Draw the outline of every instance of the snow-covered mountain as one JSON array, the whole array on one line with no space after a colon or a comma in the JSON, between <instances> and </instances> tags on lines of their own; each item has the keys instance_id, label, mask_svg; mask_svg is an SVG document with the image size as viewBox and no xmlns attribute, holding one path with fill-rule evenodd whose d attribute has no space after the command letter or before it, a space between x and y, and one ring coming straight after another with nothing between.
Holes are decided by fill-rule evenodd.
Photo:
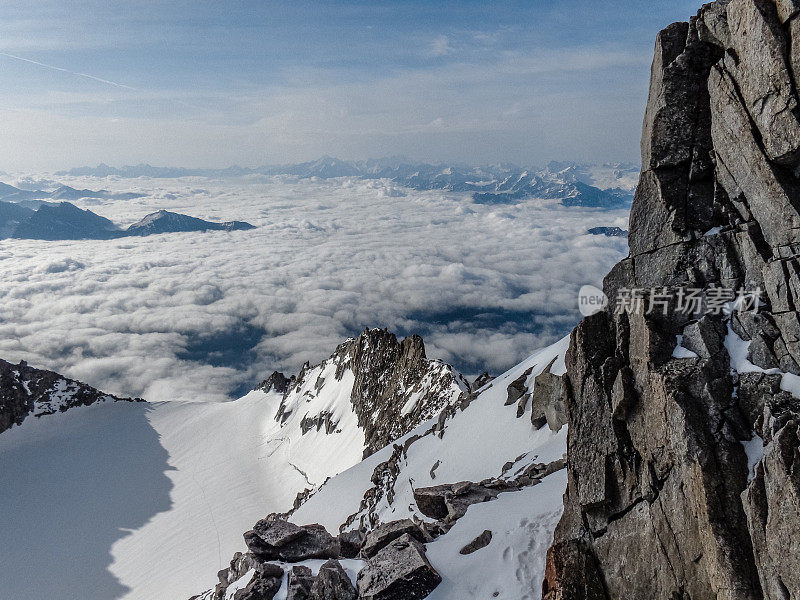
<instances>
[{"instance_id":1,"label":"snow-covered mountain","mask_svg":"<svg viewBox=\"0 0 800 600\"><path fill-rule=\"evenodd\" d=\"M571 334L494 379L482 377L470 386L448 366L427 359L418 337L399 341L386 331L370 330L340 345L328 359L290 379L276 372L254 391L234 402L155 404L100 401L70 408L75 390L6 363L0 382L3 402L26 411L44 389L44 414L15 423L0 435L1 592L11 598L182 598L200 590L194 600L461 600L467 598L571 600L651 599L790 600L800 595L800 319L800 210L800 126L795 65L800 63L799 7L793 2L720 0L704 5L690 22L672 24L658 35L642 144L644 168L630 220L630 253L603 281L608 298L623 290L660 290L659 303L617 312L607 308L583 320ZM705 306L681 307L686 290L702 290ZM52 402L69 410L54 413Z\"/></svg>"},{"instance_id":2,"label":"snow-covered mountain","mask_svg":"<svg viewBox=\"0 0 800 600\"><path fill-rule=\"evenodd\" d=\"M343 563L357 584L362 598L418 598L429 579L441 580L428 598L451 599L486 597L521 598L520 590L536 591L543 577L545 554L561 511L561 499L566 483L563 469L566 439L559 375L563 372L567 338L533 355L518 366L447 405L437 416L426 420L368 458L299 497L287 515L272 515L245 536L251 552L234 556L230 567L219 575L221 584L199 596L205 599L231 598L242 589L243 597L259 586L274 585L277 598L287 598L292 576L281 571L305 567L316 573L322 565L317 529L303 535L304 546L281 545L284 559L270 560L261 544L278 528L286 528L284 518L300 527L316 522L338 539L325 552L325 558L347 558ZM402 552L393 555L389 544L406 532L428 545L414 551L427 556L428 566L409 574L403 570L410 557Z\"/></svg>"},{"instance_id":3,"label":"snow-covered mountain","mask_svg":"<svg viewBox=\"0 0 800 600\"><path fill-rule=\"evenodd\" d=\"M330 478L359 463L388 441L405 435L465 398L469 388L465 380L445 364L425 358L423 341L415 337L400 341L384 330L367 330L355 339L347 340L326 360L289 379L277 373L241 399L230 402L97 403L23 421L0 435L0 483L6 492L0 496L0 512L5 542L0 549L0 560L14 576L2 578L3 592L21 600L52 596L90 599L187 598L194 592L214 584L216 571L224 567L234 551L247 550L241 535L266 513L289 510ZM0 380L3 390L23 388L33 379L23 372ZM46 574L28 559L34 552L48 567ZM66 385L64 406L73 406L73 388ZM39 547L45 531L50 531L46 548ZM60 525L64 515L69 515L70 526Z\"/></svg>"},{"instance_id":4,"label":"snow-covered mountain","mask_svg":"<svg viewBox=\"0 0 800 600\"><path fill-rule=\"evenodd\" d=\"M233 167L226 169L198 169L164 168L141 165L116 168L103 165L73 169L62 174L73 176L113 177L131 178L143 176L156 177L172 177L195 176L218 177L250 175L288 175L303 178L327 179L345 177L355 177L367 179L389 179L399 185L418 190L441 190L472 193L477 202L495 204L513 203L532 198L561 200L565 205L613 208L629 205L638 179L639 167L629 164L595 165L572 163L550 163L545 169L525 168L512 165L473 166L454 164L428 164L401 158L374 159L362 161L347 161L331 157L322 158L304 163L253 168Z\"/></svg>"}]
</instances>

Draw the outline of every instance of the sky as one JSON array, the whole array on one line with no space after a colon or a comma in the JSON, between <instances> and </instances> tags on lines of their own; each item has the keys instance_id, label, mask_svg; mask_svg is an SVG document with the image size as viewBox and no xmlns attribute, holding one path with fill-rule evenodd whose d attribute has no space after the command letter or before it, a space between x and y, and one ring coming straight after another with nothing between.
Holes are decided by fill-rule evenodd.
<instances>
[{"instance_id":1,"label":"sky","mask_svg":"<svg viewBox=\"0 0 800 600\"><path fill-rule=\"evenodd\" d=\"M136 2L116 3L48 0L23 3L0 1L0 171L51 170L102 162L116 165L141 163L194 167L252 166L303 161L327 155L348 159L401 155L432 162L543 164L549 160L638 161L640 132L655 34L666 25L694 14L701 3L696 0L530 0L523 2L432 2L428 1L364 2Z\"/></svg>"}]
</instances>

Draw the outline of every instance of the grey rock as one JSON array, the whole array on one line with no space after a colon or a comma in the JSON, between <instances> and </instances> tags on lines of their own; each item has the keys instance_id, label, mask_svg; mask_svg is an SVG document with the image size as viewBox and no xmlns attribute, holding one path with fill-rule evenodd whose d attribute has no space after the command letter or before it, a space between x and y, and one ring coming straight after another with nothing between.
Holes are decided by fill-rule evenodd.
<instances>
[{"instance_id":1,"label":"grey rock","mask_svg":"<svg viewBox=\"0 0 800 600\"><path fill-rule=\"evenodd\" d=\"M566 415L562 387L562 377L546 371L535 377L533 390L531 398L531 417L532 425L537 429L547 424L552 431L558 431L566 422Z\"/></svg>"},{"instance_id":2,"label":"grey rock","mask_svg":"<svg viewBox=\"0 0 800 600\"><path fill-rule=\"evenodd\" d=\"M467 544L458 552L463 555L469 555L489 545L491 542L493 536L491 530L485 530L468 544Z\"/></svg>"},{"instance_id":3,"label":"grey rock","mask_svg":"<svg viewBox=\"0 0 800 600\"><path fill-rule=\"evenodd\" d=\"M531 393L525 393L517 402L516 418L519 418L523 416L527 408L528 402L531 397Z\"/></svg>"},{"instance_id":4,"label":"grey rock","mask_svg":"<svg viewBox=\"0 0 800 600\"><path fill-rule=\"evenodd\" d=\"M140 399L121 398L107 394L78 381L66 378L54 372L31 367L24 361L16 365L0 359L0 434L15 425L19 425L29 416L41 417L58 412L64 412L71 408L105 402L144 402Z\"/></svg>"},{"instance_id":5,"label":"grey rock","mask_svg":"<svg viewBox=\"0 0 800 600\"><path fill-rule=\"evenodd\" d=\"M233 596L233 600L271 600L278 592L282 584L283 570L276 565L267 563L259 566L247 586L237 591Z\"/></svg>"},{"instance_id":6,"label":"grey rock","mask_svg":"<svg viewBox=\"0 0 800 600\"><path fill-rule=\"evenodd\" d=\"M682 343L683 347L695 353L701 358L710 359L720 354L724 348L723 343L727 332L720 320L705 317L700 320L689 324L683 330L682 337Z\"/></svg>"},{"instance_id":7,"label":"grey rock","mask_svg":"<svg viewBox=\"0 0 800 600\"><path fill-rule=\"evenodd\" d=\"M636 404L638 399L634 385L634 378L631 369L627 367L623 367L617 374L613 385L611 397L612 403L612 415L614 419L625 421L629 412Z\"/></svg>"},{"instance_id":8,"label":"grey rock","mask_svg":"<svg viewBox=\"0 0 800 600\"><path fill-rule=\"evenodd\" d=\"M297 565L292 567L288 574L287 583L287 596L286 600L307 600L314 582L314 577L310 568L301 565Z\"/></svg>"},{"instance_id":9,"label":"grey rock","mask_svg":"<svg viewBox=\"0 0 800 600\"><path fill-rule=\"evenodd\" d=\"M369 560L358 576L358 593L361 600L417 600L427 597L441 582L441 577L426 558L424 547L416 540L407 534L394 541Z\"/></svg>"},{"instance_id":10,"label":"grey rock","mask_svg":"<svg viewBox=\"0 0 800 600\"><path fill-rule=\"evenodd\" d=\"M340 548L342 558L356 558L359 554L367 536L361 530L356 530L340 533L338 537Z\"/></svg>"},{"instance_id":11,"label":"grey rock","mask_svg":"<svg viewBox=\"0 0 800 600\"><path fill-rule=\"evenodd\" d=\"M261 541L270 546L277 547L281 547L297 539L306 534L306 531L293 523L280 519L273 519L267 518L257 522L253 529L254 533L259 537Z\"/></svg>"},{"instance_id":12,"label":"grey rock","mask_svg":"<svg viewBox=\"0 0 800 600\"><path fill-rule=\"evenodd\" d=\"M745 199L750 212L759 225L767 244L776 247L791 245L798 240L797 230L800 226L800 216L790 200L797 197L797 182L787 176L776 166L770 163L763 148L758 145L759 132L753 126L730 70L735 68L731 59L727 58L711 71L708 84L712 109L712 133L716 157L721 171L729 173L731 180L723 179L722 183L730 197Z\"/></svg>"},{"instance_id":13,"label":"grey rock","mask_svg":"<svg viewBox=\"0 0 800 600\"><path fill-rule=\"evenodd\" d=\"M463 516L470 505L495 499L500 492L496 489L492 489L472 482L458 482L460 483L414 489L414 498L418 508L425 516L449 522L454 522Z\"/></svg>"},{"instance_id":14,"label":"grey rock","mask_svg":"<svg viewBox=\"0 0 800 600\"><path fill-rule=\"evenodd\" d=\"M312 585L308 598L310 600L355 600L358 596L357 592L350 579L338 561L334 560L328 560L321 568Z\"/></svg>"},{"instance_id":15,"label":"grey rock","mask_svg":"<svg viewBox=\"0 0 800 600\"><path fill-rule=\"evenodd\" d=\"M796 0L776 0L777 13L781 23L786 23L800 12L800 1Z\"/></svg>"},{"instance_id":16,"label":"grey rock","mask_svg":"<svg viewBox=\"0 0 800 600\"><path fill-rule=\"evenodd\" d=\"M800 121L798 117L798 102L793 90L793 81L785 58L788 54L787 39L781 28L774 0L733 0L727 7L727 13L731 44L738 58L737 77L738 89L747 108L761 135L764 149L769 159L782 164L796 165L800 156Z\"/></svg>"},{"instance_id":17,"label":"grey rock","mask_svg":"<svg viewBox=\"0 0 800 600\"><path fill-rule=\"evenodd\" d=\"M722 48L729 48L731 44L730 39L730 32L727 20L727 6L730 2L730 0L723 2L714 2L704 5L699 12L698 27L699 36L701 41L713 44Z\"/></svg>"},{"instance_id":18,"label":"grey rock","mask_svg":"<svg viewBox=\"0 0 800 600\"><path fill-rule=\"evenodd\" d=\"M245 542L252 553L261 560L280 560L288 562L298 562L309 559L319 559L338 558L340 554L339 541L328 533L324 527L318 524L300 526L301 533L282 520L263 520L256 525L257 529L251 530L244 534ZM278 541L280 545L274 545L265 541L264 537Z\"/></svg>"},{"instance_id":19,"label":"grey rock","mask_svg":"<svg viewBox=\"0 0 800 600\"><path fill-rule=\"evenodd\" d=\"M643 171L631 214L629 257L614 268L603 284L610 297L622 288L763 288L766 293L760 314L685 316L670 305L665 314L597 314L583 320L571 337L564 383L569 432L564 512L549 550L543 591L547 600L633 598L744 600L783 600L800 595L796 564L800 564L798 502L800 401L781 389L781 373L733 373L725 342L729 327L750 344L748 360L761 367L796 374L800 363L800 187L797 76L800 71L800 31L796 3L767 0L733 0L708 3L689 24L669 26L658 38L643 134ZM765 454L751 475L742 443L761 435ZM699 359L681 360L671 357L677 334ZM712 227L720 233L704 235Z\"/></svg>"},{"instance_id":20,"label":"grey rock","mask_svg":"<svg viewBox=\"0 0 800 600\"><path fill-rule=\"evenodd\" d=\"M392 541L406 534L423 543L431 540L430 536L413 521L409 519L403 519L382 524L367 534L366 539L361 550L361 555L365 558L371 558Z\"/></svg>"},{"instance_id":21,"label":"grey rock","mask_svg":"<svg viewBox=\"0 0 800 600\"><path fill-rule=\"evenodd\" d=\"M470 391L476 391L482 388L491 382L495 378L487 372L482 372L474 381L470 383Z\"/></svg>"},{"instance_id":22,"label":"grey rock","mask_svg":"<svg viewBox=\"0 0 800 600\"><path fill-rule=\"evenodd\" d=\"M282 372L274 371L269 377L258 385L255 389L267 392L274 391L281 394L286 394L294 381L294 378L287 378Z\"/></svg>"},{"instance_id":23,"label":"grey rock","mask_svg":"<svg viewBox=\"0 0 800 600\"><path fill-rule=\"evenodd\" d=\"M775 434L772 442L765 450L765 456L757 467L754 479L743 494L744 502L756 560L759 566L760 582L766 598L778 600L795 597L800 589L800 573L797 568L800 555L797 532L800 521L800 438L798 434L798 420L791 419Z\"/></svg>"},{"instance_id":24,"label":"grey rock","mask_svg":"<svg viewBox=\"0 0 800 600\"><path fill-rule=\"evenodd\" d=\"M393 333L379 329L367 329L359 336L340 345L332 357L337 365L336 377L340 380L346 368L350 368L356 377L350 399L359 424L365 433L365 458L407 433L419 424L437 415L447 406L454 402L452 387L455 383L464 389L468 389L468 383L454 371L426 358L425 346L421 337L416 334L399 341ZM418 394L421 398L410 412L401 415L401 409L411 394Z\"/></svg>"},{"instance_id":25,"label":"grey rock","mask_svg":"<svg viewBox=\"0 0 800 600\"><path fill-rule=\"evenodd\" d=\"M520 400L528 391L526 383L534 367L531 367L507 386L507 398L505 402L506 406L513 404Z\"/></svg>"}]
</instances>

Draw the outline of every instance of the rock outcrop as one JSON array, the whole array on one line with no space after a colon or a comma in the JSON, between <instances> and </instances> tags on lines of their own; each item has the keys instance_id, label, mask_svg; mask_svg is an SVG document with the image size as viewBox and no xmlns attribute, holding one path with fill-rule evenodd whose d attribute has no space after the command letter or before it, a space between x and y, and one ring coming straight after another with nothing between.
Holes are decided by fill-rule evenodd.
<instances>
[{"instance_id":1,"label":"rock outcrop","mask_svg":"<svg viewBox=\"0 0 800 600\"><path fill-rule=\"evenodd\" d=\"M445 363L427 359L422 338L414 335L399 341L395 335L383 329L367 329L356 338L352 338L339 345L334 353L318 367L304 366L298 375L288 379L281 373L274 373L257 388L267 392L273 391L283 394L284 398L275 419L282 423L292 411L289 401L304 389L306 397L322 393L327 382L319 374L331 367L336 382L342 382L345 376L352 376L352 386L349 392L352 412L356 415L359 428L364 431L365 445L363 454L365 458L407 433L424 421L439 414L442 409L455 403L462 394L469 391L469 382ZM337 430L339 422L329 411L315 414L306 414L301 424L304 434L312 430L331 433Z\"/></svg>"},{"instance_id":2,"label":"rock outcrop","mask_svg":"<svg viewBox=\"0 0 800 600\"><path fill-rule=\"evenodd\" d=\"M281 587L284 573L281 563L301 563L310 559L327 559L315 576L306 564L292 564L287 575L287 600L354 600L358 598L377 600L411 600L424 598L441 582L441 578L426 557L424 543L433 540L422 527L407 519L383 524L366 536L348 536L349 543L357 543L366 562L358 575L358 591L338 559L342 557L340 538L334 538L318 524L299 526L282 519L279 515L271 515L260 521L243 536L250 552L236 554L228 567L218 573L219 585L191 600L221 600L232 597L236 600L271 600Z\"/></svg>"},{"instance_id":3,"label":"rock outcrop","mask_svg":"<svg viewBox=\"0 0 800 600\"><path fill-rule=\"evenodd\" d=\"M77 406L86 406L100 402L131 401L142 401L137 399L120 398L104 393L81 382L66 378L54 372L33 368L22 362L15 365L0 359L0 434L15 425L19 425L29 416L39 417L67 410Z\"/></svg>"},{"instance_id":4,"label":"rock outcrop","mask_svg":"<svg viewBox=\"0 0 800 600\"><path fill-rule=\"evenodd\" d=\"M356 339L346 342L337 349L337 353L346 356L344 363L354 371L355 379L351 400L359 420L359 425L365 430L366 444L365 457L384 447L410 430L417 424L436 415L453 399L451 391L455 386L464 391L469 390L469 383L459 374L443 363L426 359L424 343L421 337L414 335L398 341L395 335L385 330L372 329L366 331Z\"/></svg>"},{"instance_id":5,"label":"rock outcrop","mask_svg":"<svg viewBox=\"0 0 800 600\"><path fill-rule=\"evenodd\" d=\"M642 173L630 219L630 256L616 266L605 280L604 290L611 301L609 308L584 320L572 334L565 379L568 440L568 481L564 513L548 555L543 594L547 600L654 598L689 600L784 600L800 597L800 439L800 402L795 395L800 367L800 108L800 21L797 3L790 0L721 0L704 6L690 22L673 24L658 35L642 141ZM756 298L763 289L758 314L736 301L734 290L745 290ZM688 311L687 297L700 296L704 302Z\"/></svg>"}]
</instances>

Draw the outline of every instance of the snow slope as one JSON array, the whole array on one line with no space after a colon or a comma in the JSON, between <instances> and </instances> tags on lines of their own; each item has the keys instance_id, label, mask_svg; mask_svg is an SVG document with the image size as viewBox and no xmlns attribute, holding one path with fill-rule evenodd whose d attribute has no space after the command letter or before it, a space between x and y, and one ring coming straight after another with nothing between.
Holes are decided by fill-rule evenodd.
<instances>
[{"instance_id":1,"label":"snow slope","mask_svg":"<svg viewBox=\"0 0 800 600\"><path fill-rule=\"evenodd\" d=\"M555 344L538 352L485 386L465 410L456 412L447 423L443 433L430 430L438 419L426 421L394 444L402 446L410 437L423 436L409 445L404 458L399 462L400 474L392 485L393 497L391 503L386 495L369 511L383 522L415 516L426 519L417 509L413 497L413 488L463 481L480 481L486 478L500 476L506 463L520 458L514 469L534 462L549 463L562 457L566 452L566 427L554 434L546 427L533 431L530 418L530 407L517 419L515 405L504 406L508 385L531 367L532 371L528 378L528 387L532 390L534 378L549 366L553 374L565 373L564 356L570 340L566 337ZM391 457L394 447L389 446L329 481L291 516L291 520L298 524L320 523L330 531L338 531L351 515L367 516L358 508L366 491L373 487L371 478L376 468ZM347 529L353 528L359 524L354 521Z\"/></svg>"},{"instance_id":2,"label":"snow slope","mask_svg":"<svg viewBox=\"0 0 800 600\"><path fill-rule=\"evenodd\" d=\"M495 501L471 506L464 517L458 521L450 531L427 546L427 556L442 577L442 583L428 596L427 600L457 600L469 598L499 598L503 600L537 600L541 598L541 587L544 576L546 554L553 538L553 533L562 513L562 497L566 487L566 471L562 470L543 479L541 484L515 492L502 493ZM461 555L458 551L486 530L492 531L492 540L486 547L468 555Z\"/></svg>"},{"instance_id":3,"label":"snow slope","mask_svg":"<svg viewBox=\"0 0 800 600\"><path fill-rule=\"evenodd\" d=\"M233 402L103 403L24 421L0 436L0 525L3 542L0 546L0 588L2 596L19 600L39 600L46 597L81 600L186 598L216 583L216 572L227 565L234 552L246 550L241 534L267 513L290 509L298 493L319 484L361 461L366 439L350 399L356 378L341 347L332 357L315 367L308 367L286 393L256 390ZM451 380L441 380L440 396L426 401L449 403L456 400L462 389ZM443 364L430 362L430 372L443 373Z\"/></svg>"}]
</instances>

